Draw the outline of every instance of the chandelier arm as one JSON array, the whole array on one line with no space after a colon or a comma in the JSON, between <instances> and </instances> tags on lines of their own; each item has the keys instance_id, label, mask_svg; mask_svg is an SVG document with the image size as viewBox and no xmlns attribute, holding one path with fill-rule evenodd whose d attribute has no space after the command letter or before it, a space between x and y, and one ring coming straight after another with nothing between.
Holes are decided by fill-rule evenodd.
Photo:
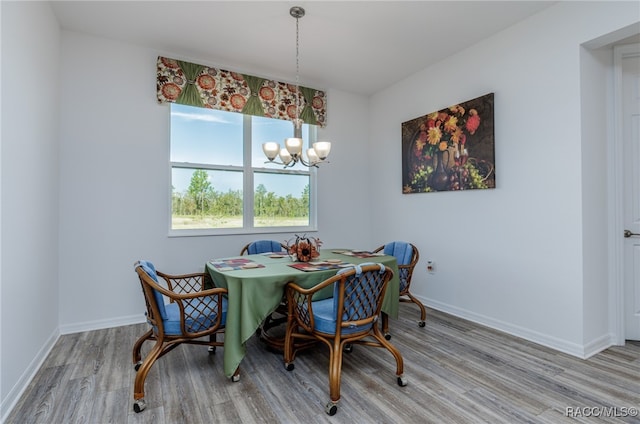
<instances>
[{"instance_id":1,"label":"chandelier arm","mask_svg":"<svg viewBox=\"0 0 640 424\"><path fill-rule=\"evenodd\" d=\"M268 160L263 163L267 164L270 163L272 164L281 165L285 168L290 168L294 166L295 166L296 162L292 160L287 164L284 163L280 161L272 160L270 161Z\"/></svg>"},{"instance_id":2,"label":"chandelier arm","mask_svg":"<svg viewBox=\"0 0 640 424\"><path fill-rule=\"evenodd\" d=\"M285 164L284 162L275 160L268 160L264 162L266 164L271 163L281 165L285 168L290 168L294 166L298 163L300 163L307 167L312 167L319 168L318 164L323 163L329 163L325 160L320 160L317 162L311 162L307 161L300 155L296 155L296 157L292 157L292 159L289 163Z\"/></svg>"}]
</instances>

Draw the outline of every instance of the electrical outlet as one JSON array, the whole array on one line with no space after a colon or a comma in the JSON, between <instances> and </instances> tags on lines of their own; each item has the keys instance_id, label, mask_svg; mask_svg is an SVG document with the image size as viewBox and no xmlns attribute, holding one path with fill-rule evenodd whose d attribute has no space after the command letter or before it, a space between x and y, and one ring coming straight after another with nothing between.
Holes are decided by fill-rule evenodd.
<instances>
[{"instance_id":1,"label":"electrical outlet","mask_svg":"<svg viewBox=\"0 0 640 424\"><path fill-rule=\"evenodd\" d=\"M431 273L435 273L436 271L436 264L434 260L428 260L427 263L427 272Z\"/></svg>"}]
</instances>

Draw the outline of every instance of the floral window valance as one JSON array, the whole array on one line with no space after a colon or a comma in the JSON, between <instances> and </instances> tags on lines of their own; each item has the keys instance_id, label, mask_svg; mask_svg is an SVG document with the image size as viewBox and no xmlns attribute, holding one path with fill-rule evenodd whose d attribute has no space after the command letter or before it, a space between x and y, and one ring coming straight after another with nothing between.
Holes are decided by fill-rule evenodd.
<instances>
[{"instance_id":1,"label":"floral window valance","mask_svg":"<svg viewBox=\"0 0 640 424\"><path fill-rule=\"evenodd\" d=\"M188 105L242 113L246 114L293 121L296 117L296 97L300 100L299 111L300 117L305 123L324 127L326 123L326 92L315 89L299 86L300 95L296 96L296 85L205 66L159 56L157 63L157 97L159 103L172 102Z\"/></svg>"}]
</instances>

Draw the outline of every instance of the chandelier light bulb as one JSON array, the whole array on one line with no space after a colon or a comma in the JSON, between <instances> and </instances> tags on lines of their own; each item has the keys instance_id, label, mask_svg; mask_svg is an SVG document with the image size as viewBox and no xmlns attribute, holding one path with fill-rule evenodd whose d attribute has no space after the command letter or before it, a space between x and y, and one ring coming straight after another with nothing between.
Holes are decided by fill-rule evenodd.
<instances>
[{"instance_id":1,"label":"chandelier light bulb","mask_svg":"<svg viewBox=\"0 0 640 424\"><path fill-rule=\"evenodd\" d=\"M292 160L293 159L292 156L286 148L282 148L280 151L280 158L282 162L284 165L288 165Z\"/></svg>"},{"instance_id":2,"label":"chandelier light bulb","mask_svg":"<svg viewBox=\"0 0 640 424\"><path fill-rule=\"evenodd\" d=\"M320 160L323 161L327 158L330 152L331 148L331 143L326 141L321 141L313 144L313 149L317 155Z\"/></svg>"},{"instance_id":3,"label":"chandelier light bulb","mask_svg":"<svg viewBox=\"0 0 640 424\"><path fill-rule=\"evenodd\" d=\"M308 160L311 165L315 165L317 163L321 161L313 148L309 148L308 150L307 148L307 154Z\"/></svg>"},{"instance_id":4,"label":"chandelier light bulb","mask_svg":"<svg viewBox=\"0 0 640 424\"><path fill-rule=\"evenodd\" d=\"M293 137L295 138L289 138L285 139L285 146L289 153L293 156L300 155L302 151L303 144L303 140L301 138L297 138Z\"/></svg>"},{"instance_id":5,"label":"chandelier light bulb","mask_svg":"<svg viewBox=\"0 0 640 424\"><path fill-rule=\"evenodd\" d=\"M273 161L277 156L280 151L280 147L278 143L274 142L267 142L262 144L263 151L265 155L269 160L269 161Z\"/></svg>"}]
</instances>

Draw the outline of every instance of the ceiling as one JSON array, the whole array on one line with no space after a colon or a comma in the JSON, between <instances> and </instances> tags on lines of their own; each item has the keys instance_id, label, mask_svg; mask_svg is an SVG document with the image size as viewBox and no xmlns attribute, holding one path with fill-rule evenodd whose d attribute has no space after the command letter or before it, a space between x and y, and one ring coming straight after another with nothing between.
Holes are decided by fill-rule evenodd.
<instances>
[{"instance_id":1,"label":"ceiling","mask_svg":"<svg viewBox=\"0 0 640 424\"><path fill-rule=\"evenodd\" d=\"M307 14L299 20L300 40L300 84L320 89L333 88L364 95L370 95L486 38L556 3L556 1L51 1L52 8L63 29L95 35L151 48L180 59L289 82L296 82L295 19L288 14L291 6L302 6Z\"/></svg>"}]
</instances>

